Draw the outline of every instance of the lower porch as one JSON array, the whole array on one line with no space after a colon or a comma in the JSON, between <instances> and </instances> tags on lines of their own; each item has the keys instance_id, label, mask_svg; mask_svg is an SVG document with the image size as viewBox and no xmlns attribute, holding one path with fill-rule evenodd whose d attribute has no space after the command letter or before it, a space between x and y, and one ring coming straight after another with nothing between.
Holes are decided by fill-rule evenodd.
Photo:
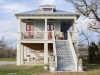
<instances>
[{"instance_id":1,"label":"lower porch","mask_svg":"<svg viewBox=\"0 0 100 75\"><path fill-rule=\"evenodd\" d=\"M20 49L20 52L17 52L17 65L43 65L44 63L48 63L49 62L48 59L50 58L47 58L51 55L49 54L53 54L53 44L51 43L45 43L47 44L43 43L20 43L20 47L19 45Z\"/></svg>"}]
</instances>

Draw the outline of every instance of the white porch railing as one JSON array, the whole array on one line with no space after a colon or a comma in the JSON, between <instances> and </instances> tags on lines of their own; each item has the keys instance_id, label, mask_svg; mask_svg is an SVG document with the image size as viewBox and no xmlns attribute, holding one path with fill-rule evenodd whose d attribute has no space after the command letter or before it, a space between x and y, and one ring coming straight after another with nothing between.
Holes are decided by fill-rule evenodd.
<instances>
[{"instance_id":1,"label":"white porch railing","mask_svg":"<svg viewBox=\"0 0 100 75\"><path fill-rule=\"evenodd\" d=\"M72 41L69 30L68 31L68 40L70 44L70 48L72 52L74 61L75 63L75 70L77 71L78 70L77 67L77 57L73 46Z\"/></svg>"},{"instance_id":2,"label":"white porch railing","mask_svg":"<svg viewBox=\"0 0 100 75\"><path fill-rule=\"evenodd\" d=\"M55 37L56 33L54 30L53 36L54 35L53 39L54 37L53 42L53 51L55 58L55 66L57 70L57 57L56 46L55 42L56 38Z\"/></svg>"},{"instance_id":3,"label":"white porch railing","mask_svg":"<svg viewBox=\"0 0 100 75\"><path fill-rule=\"evenodd\" d=\"M17 40L53 40L55 38L54 35L54 31L46 31L48 32L44 31L27 31L25 32L18 32L17 35L17 37L18 35Z\"/></svg>"}]
</instances>

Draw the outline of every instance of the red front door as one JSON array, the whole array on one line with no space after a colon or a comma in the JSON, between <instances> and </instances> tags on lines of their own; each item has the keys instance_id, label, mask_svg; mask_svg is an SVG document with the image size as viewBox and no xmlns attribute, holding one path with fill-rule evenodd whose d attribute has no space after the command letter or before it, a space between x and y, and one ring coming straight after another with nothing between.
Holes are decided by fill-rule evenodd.
<instances>
[{"instance_id":1,"label":"red front door","mask_svg":"<svg viewBox=\"0 0 100 75\"><path fill-rule=\"evenodd\" d=\"M47 27L47 31L51 31L54 30L54 24L48 24ZM52 32L49 32L48 34L48 38L49 40L52 39Z\"/></svg>"},{"instance_id":2,"label":"red front door","mask_svg":"<svg viewBox=\"0 0 100 75\"><path fill-rule=\"evenodd\" d=\"M34 26L35 25L28 23L26 25L26 31L29 31L29 38L32 39L33 37Z\"/></svg>"}]
</instances>

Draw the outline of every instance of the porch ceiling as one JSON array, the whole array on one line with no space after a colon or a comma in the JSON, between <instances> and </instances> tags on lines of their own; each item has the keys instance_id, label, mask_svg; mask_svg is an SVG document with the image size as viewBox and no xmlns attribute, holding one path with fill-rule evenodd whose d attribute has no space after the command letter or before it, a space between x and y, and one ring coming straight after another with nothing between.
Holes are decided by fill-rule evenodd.
<instances>
[{"instance_id":1,"label":"porch ceiling","mask_svg":"<svg viewBox=\"0 0 100 75\"><path fill-rule=\"evenodd\" d=\"M44 50L44 43L22 43L22 45L26 46L34 50ZM49 43L48 46L48 50L52 50L53 48L53 47L52 43Z\"/></svg>"}]
</instances>

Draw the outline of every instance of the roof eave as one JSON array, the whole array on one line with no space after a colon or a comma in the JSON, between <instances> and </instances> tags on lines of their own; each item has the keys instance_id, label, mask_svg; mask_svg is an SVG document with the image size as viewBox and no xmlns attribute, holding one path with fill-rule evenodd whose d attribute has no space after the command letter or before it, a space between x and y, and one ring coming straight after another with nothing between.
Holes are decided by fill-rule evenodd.
<instances>
[{"instance_id":1,"label":"roof eave","mask_svg":"<svg viewBox=\"0 0 100 75\"><path fill-rule=\"evenodd\" d=\"M56 14L50 13L52 14L48 14L44 13L46 14L40 13L42 14L13 14L17 17L15 18L18 18L18 16L23 15L73 15L77 16L77 20L79 18L81 14L80 13L76 14Z\"/></svg>"}]
</instances>

